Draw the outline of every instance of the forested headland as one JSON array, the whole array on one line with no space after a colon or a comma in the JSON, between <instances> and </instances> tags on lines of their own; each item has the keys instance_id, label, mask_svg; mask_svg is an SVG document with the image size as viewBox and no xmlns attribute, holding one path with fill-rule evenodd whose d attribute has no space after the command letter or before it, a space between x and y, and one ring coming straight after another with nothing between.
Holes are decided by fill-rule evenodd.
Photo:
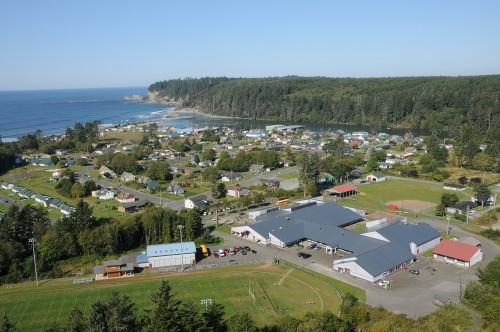
<instances>
[{"instance_id":1,"label":"forested headland","mask_svg":"<svg viewBox=\"0 0 500 332\"><path fill-rule=\"evenodd\" d=\"M500 75L455 77L409 77L387 78L336 78L314 77L230 78L225 77L190 79L178 79L157 82L149 86L149 91L158 97L182 102L184 106L198 107L202 112L219 115L272 120L287 122L338 123L347 123L373 126L375 128L402 127L427 129L441 136L452 135L459 129L469 125L478 133L491 138L500 131Z\"/></svg>"}]
</instances>

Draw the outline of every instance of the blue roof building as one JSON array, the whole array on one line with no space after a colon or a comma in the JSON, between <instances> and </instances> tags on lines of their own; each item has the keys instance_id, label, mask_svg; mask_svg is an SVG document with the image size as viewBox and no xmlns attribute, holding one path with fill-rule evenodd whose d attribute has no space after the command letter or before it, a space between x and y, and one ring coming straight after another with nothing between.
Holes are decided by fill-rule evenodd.
<instances>
[{"instance_id":1,"label":"blue roof building","mask_svg":"<svg viewBox=\"0 0 500 332\"><path fill-rule=\"evenodd\" d=\"M146 251L150 267L155 268L165 268L181 266L188 266L196 263L196 247L194 242L184 242L180 243L160 244L147 246Z\"/></svg>"}]
</instances>

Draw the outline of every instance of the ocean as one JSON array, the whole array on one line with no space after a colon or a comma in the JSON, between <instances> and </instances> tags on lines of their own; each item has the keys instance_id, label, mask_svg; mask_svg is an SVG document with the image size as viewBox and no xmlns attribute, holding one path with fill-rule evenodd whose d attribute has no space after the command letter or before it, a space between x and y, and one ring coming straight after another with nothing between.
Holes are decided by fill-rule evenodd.
<instances>
[{"instance_id":1,"label":"ocean","mask_svg":"<svg viewBox=\"0 0 500 332\"><path fill-rule=\"evenodd\" d=\"M67 127L71 127L77 122L86 122L96 120L100 120L102 124L114 124L153 119L158 118L172 106L128 101L122 97L137 94L143 95L147 93L147 87L131 88L76 89L66 90L14 91L0 91L0 134L3 140L11 140L40 129L44 135L54 134L63 132Z\"/></svg>"},{"instance_id":2,"label":"ocean","mask_svg":"<svg viewBox=\"0 0 500 332\"><path fill-rule=\"evenodd\" d=\"M157 121L160 128L169 126L181 129L192 127L219 127L223 126L241 129L262 129L269 124L277 124L279 122L273 121L206 117L202 114L194 113L181 116L177 118L174 116L165 118L173 107L172 105L146 103L126 100L123 97L135 94L144 95L148 92L146 87L135 87L131 88L111 88L89 89L22 91L0 91L0 135L3 141L14 140L26 134L41 129L43 135L63 133L67 127L71 127L77 122L85 122L99 120L103 124L115 124L146 121ZM304 124L307 129L319 132L324 131L342 130L348 132L363 130L369 132L382 131L392 134L403 134L409 130L396 128L379 130L365 126L338 124ZM292 124L280 122L280 124Z\"/></svg>"}]
</instances>

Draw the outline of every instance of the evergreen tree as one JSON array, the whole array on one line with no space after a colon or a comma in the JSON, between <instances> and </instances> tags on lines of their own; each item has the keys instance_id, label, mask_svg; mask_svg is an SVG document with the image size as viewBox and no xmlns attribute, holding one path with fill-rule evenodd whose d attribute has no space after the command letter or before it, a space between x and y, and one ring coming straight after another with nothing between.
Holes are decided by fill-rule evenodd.
<instances>
[{"instance_id":1,"label":"evergreen tree","mask_svg":"<svg viewBox=\"0 0 500 332\"><path fill-rule=\"evenodd\" d=\"M482 183L481 184L477 186L475 190L476 194L476 198L481 204L483 206L488 202L491 196L491 192L487 186L486 184Z\"/></svg>"},{"instance_id":2,"label":"evergreen tree","mask_svg":"<svg viewBox=\"0 0 500 332\"><path fill-rule=\"evenodd\" d=\"M98 301L92 304L90 310L87 321L87 332L108 332L108 307L103 303L98 300Z\"/></svg>"},{"instance_id":3,"label":"evergreen tree","mask_svg":"<svg viewBox=\"0 0 500 332\"><path fill-rule=\"evenodd\" d=\"M13 332L17 331L15 324L11 323L7 315L5 313L0 324L0 332Z\"/></svg>"},{"instance_id":4,"label":"evergreen tree","mask_svg":"<svg viewBox=\"0 0 500 332\"><path fill-rule=\"evenodd\" d=\"M174 298L170 285L167 281L162 281L159 290L153 293L151 300L152 304L148 311L148 315L144 323L143 331L147 332L170 331L182 331L182 328L179 323L180 302Z\"/></svg>"},{"instance_id":5,"label":"evergreen tree","mask_svg":"<svg viewBox=\"0 0 500 332\"><path fill-rule=\"evenodd\" d=\"M257 330L255 323L248 313L244 312L245 313L238 313L229 318L227 322L227 331L230 332L256 332Z\"/></svg>"},{"instance_id":6,"label":"evergreen tree","mask_svg":"<svg viewBox=\"0 0 500 332\"><path fill-rule=\"evenodd\" d=\"M214 303L208 306L207 310L202 313L206 328L208 332L222 332L226 331L226 326L224 318L224 306L218 303Z\"/></svg>"},{"instance_id":7,"label":"evergreen tree","mask_svg":"<svg viewBox=\"0 0 500 332\"><path fill-rule=\"evenodd\" d=\"M108 332L133 332L137 331L138 325L134 310L134 305L127 296L123 296L116 292L113 292L110 298L106 304L107 310L107 315L106 313L108 328Z\"/></svg>"},{"instance_id":8,"label":"evergreen tree","mask_svg":"<svg viewBox=\"0 0 500 332\"><path fill-rule=\"evenodd\" d=\"M226 185L224 183L220 182L219 182L213 186L212 191L214 198L219 199L226 197L227 191Z\"/></svg>"},{"instance_id":9,"label":"evergreen tree","mask_svg":"<svg viewBox=\"0 0 500 332\"><path fill-rule=\"evenodd\" d=\"M70 313L66 326L66 332L84 332L86 331L85 326L85 319L81 311L76 307L74 307Z\"/></svg>"}]
</instances>

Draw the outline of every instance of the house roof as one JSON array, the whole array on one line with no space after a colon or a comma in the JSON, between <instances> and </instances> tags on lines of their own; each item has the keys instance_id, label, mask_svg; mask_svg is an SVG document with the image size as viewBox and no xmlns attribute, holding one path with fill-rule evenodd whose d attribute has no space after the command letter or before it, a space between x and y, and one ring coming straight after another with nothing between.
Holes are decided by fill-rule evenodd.
<instances>
[{"instance_id":1,"label":"house roof","mask_svg":"<svg viewBox=\"0 0 500 332\"><path fill-rule=\"evenodd\" d=\"M414 224L407 223L403 222L393 222L388 225L376 231L391 242L396 242L407 246L412 242L416 244L417 246L430 241L439 237L440 237L440 233L429 225L424 223Z\"/></svg>"},{"instance_id":2,"label":"house roof","mask_svg":"<svg viewBox=\"0 0 500 332\"><path fill-rule=\"evenodd\" d=\"M355 185L351 184L343 184L345 185L341 185L335 186L329 189L329 191L337 193L343 193L357 190L357 188Z\"/></svg>"},{"instance_id":3,"label":"house roof","mask_svg":"<svg viewBox=\"0 0 500 332\"><path fill-rule=\"evenodd\" d=\"M137 201L125 203L122 204L123 208L128 209L132 208L145 206L148 202L144 200L137 200Z\"/></svg>"},{"instance_id":4,"label":"house roof","mask_svg":"<svg viewBox=\"0 0 500 332\"><path fill-rule=\"evenodd\" d=\"M209 198L205 195L197 195L199 196L191 197L190 199L194 204L205 203L208 199Z\"/></svg>"},{"instance_id":5,"label":"house roof","mask_svg":"<svg viewBox=\"0 0 500 332\"><path fill-rule=\"evenodd\" d=\"M373 173L368 176L373 176L378 178L382 178L386 176L385 175L381 173L375 172L377 173Z\"/></svg>"},{"instance_id":6,"label":"house roof","mask_svg":"<svg viewBox=\"0 0 500 332\"><path fill-rule=\"evenodd\" d=\"M445 256L458 259L462 261L470 261L473 255L477 253L481 249L477 247L470 244L465 243L457 241L447 240L443 240L439 245L434 248L433 253L438 255Z\"/></svg>"},{"instance_id":7,"label":"house roof","mask_svg":"<svg viewBox=\"0 0 500 332\"><path fill-rule=\"evenodd\" d=\"M146 250L146 254L148 257L169 256L183 254L196 253L196 247L194 242L183 242L181 243L175 243L163 244L151 245L147 246Z\"/></svg>"}]
</instances>

